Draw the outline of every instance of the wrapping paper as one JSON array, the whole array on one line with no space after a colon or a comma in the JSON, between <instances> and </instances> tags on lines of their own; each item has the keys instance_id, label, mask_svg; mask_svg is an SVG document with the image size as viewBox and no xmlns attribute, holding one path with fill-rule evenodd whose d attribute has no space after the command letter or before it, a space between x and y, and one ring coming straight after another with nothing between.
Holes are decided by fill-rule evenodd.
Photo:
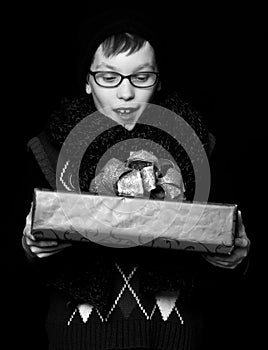
<instances>
[{"instance_id":1,"label":"wrapping paper","mask_svg":"<svg viewBox=\"0 0 268 350\"><path fill-rule=\"evenodd\" d=\"M32 233L38 239L72 240L79 241L90 241L107 246L121 248L140 246L156 248L180 249L203 252L230 254L233 248L236 224L237 206L233 204L196 203L154 200L150 199L94 195L71 192L58 192L39 189L35 189L32 216Z\"/></svg>"}]
</instances>

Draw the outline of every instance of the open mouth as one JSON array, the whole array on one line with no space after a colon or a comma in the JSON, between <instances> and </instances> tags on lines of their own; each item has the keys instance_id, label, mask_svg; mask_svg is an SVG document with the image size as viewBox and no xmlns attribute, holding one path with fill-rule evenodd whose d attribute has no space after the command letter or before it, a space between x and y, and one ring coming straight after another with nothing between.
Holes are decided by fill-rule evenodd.
<instances>
[{"instance_id":1,"label":"open mouth","mask_svg":"<svg viewBox=\"0 0 268 350\"><path fill-rule=\"evenodd\" d=\"M134 117L135 115L135 113L138 109L139 108L127 107L122 108L124 107L120 108L113 109L114 112L122 118L125 119L130 119Z\"/></svg>"}]
</instances>

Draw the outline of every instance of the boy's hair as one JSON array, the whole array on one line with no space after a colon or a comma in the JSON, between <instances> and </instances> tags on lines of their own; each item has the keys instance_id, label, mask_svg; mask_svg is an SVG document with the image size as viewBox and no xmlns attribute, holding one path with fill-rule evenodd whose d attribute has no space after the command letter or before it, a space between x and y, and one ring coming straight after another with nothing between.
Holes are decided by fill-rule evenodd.
<instances>
[{"instance_id":1,"label":"boy's hair","mask_svg":"<svg viewBox=\"0 0 268 350\"><path fill-rule=\"evenodd\" d=\"M133 53L138 51L146 44L147 40L142 38L139 36L135 34L127 33L117 33L113 35L104 40L104 41L101 45L103 52L106 57L114 56L118 54L127 52L128 54L129 55Z\"/></svg>"},{"instance_id":2,"label":"boy's hair","mask_svg":"<svg viewBox=\"0 0 268 350\"><path fill-rule=\"evenodd\" d=\"M87 76L90 65L97 49L101 44L105 56L108 57L122 53L132 54L140 50L148 41L154 49L157 60L157 65L160 66L161 56L164 51L160 49L162 41L160 31L158 33L159 25L153 16L143 13L139 10L126 10L125 8L115 11L114 8L109 10L94 14L78 24L74 39L77 40L74 44L75 52L75 69L77 85L79 92L85 93L85 79Z\"/></svg>"}]
</instances>

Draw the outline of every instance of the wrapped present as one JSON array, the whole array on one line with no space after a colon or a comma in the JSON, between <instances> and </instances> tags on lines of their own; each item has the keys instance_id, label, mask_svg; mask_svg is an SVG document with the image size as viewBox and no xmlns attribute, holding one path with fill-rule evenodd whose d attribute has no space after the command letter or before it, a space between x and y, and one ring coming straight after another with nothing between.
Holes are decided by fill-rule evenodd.
<instances>
[{"instance_id":1,"label":"wrapped present","mask_svg":"<svg viewBox=\"0 0 268 350\"><path fill-rule=\"evenodd\" d=\"M157 248L182 249L201 252L206 252L230 254L234 244L237 210L236 204L192 203L183 201L157 200L145 198L134 198L122 196L115 196L84 194L72 192L58 192L39 189L35 189L32 218L32 234L38 239L47 239L89 241L107 246L124 248L138 246Z\"/></svg>"}]
</instances>

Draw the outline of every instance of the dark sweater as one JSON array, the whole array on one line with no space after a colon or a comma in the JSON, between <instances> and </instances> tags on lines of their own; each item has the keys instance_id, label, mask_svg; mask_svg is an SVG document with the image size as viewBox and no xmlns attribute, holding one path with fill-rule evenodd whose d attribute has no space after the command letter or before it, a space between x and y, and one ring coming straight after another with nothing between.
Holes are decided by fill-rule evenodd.
<instances>
[{"instance_id":1,"label":"dark sweater","mask_svg":"<svg viewBox=\"0 0 268 350\"><path fill-rule=\"evenodd\" d=\"M236 273L215 268L204 260L198 253L167 251L157 249L141 248L117 249L104 247L93 243L74 243L72 247L47 259L35 259L34 267L40 279L45 281L50 298L47 320L47 329L49 341L49 349L91 349L127 349L136 348L159 349L203 349L203 331L206 326L206 309L215 289L215 278L223 284L227 277L230 281ZM93 112L91 103L87 97L66 102L59 111L53 113L45 131L29 142L29 161L32 187L56 189L56 169L59 151L70 130L87 115ZM196 132L209 155L213 147L214 139L208 132L200 117L174 94L157 102L180 114ZM182 170L186 186L186 194L190 200L195 188L193 170L181 146L168 141L164 146L172 154ZM93 166L102 154L102 146L98 152L90 146L82 160L79 175L80 187L84 190L88 189L95 168ZM102 145L105 150L122 140L128 139L130 134L122 129L115 129L103 139L107 143ZM152 140L164 139L163 134L144 132L144 128L136 128L132 133L132 137L148 138ZM97 119L97 125L93 123L93 127L102 127L102 119Z\"/></svg>"}]
</instances>

